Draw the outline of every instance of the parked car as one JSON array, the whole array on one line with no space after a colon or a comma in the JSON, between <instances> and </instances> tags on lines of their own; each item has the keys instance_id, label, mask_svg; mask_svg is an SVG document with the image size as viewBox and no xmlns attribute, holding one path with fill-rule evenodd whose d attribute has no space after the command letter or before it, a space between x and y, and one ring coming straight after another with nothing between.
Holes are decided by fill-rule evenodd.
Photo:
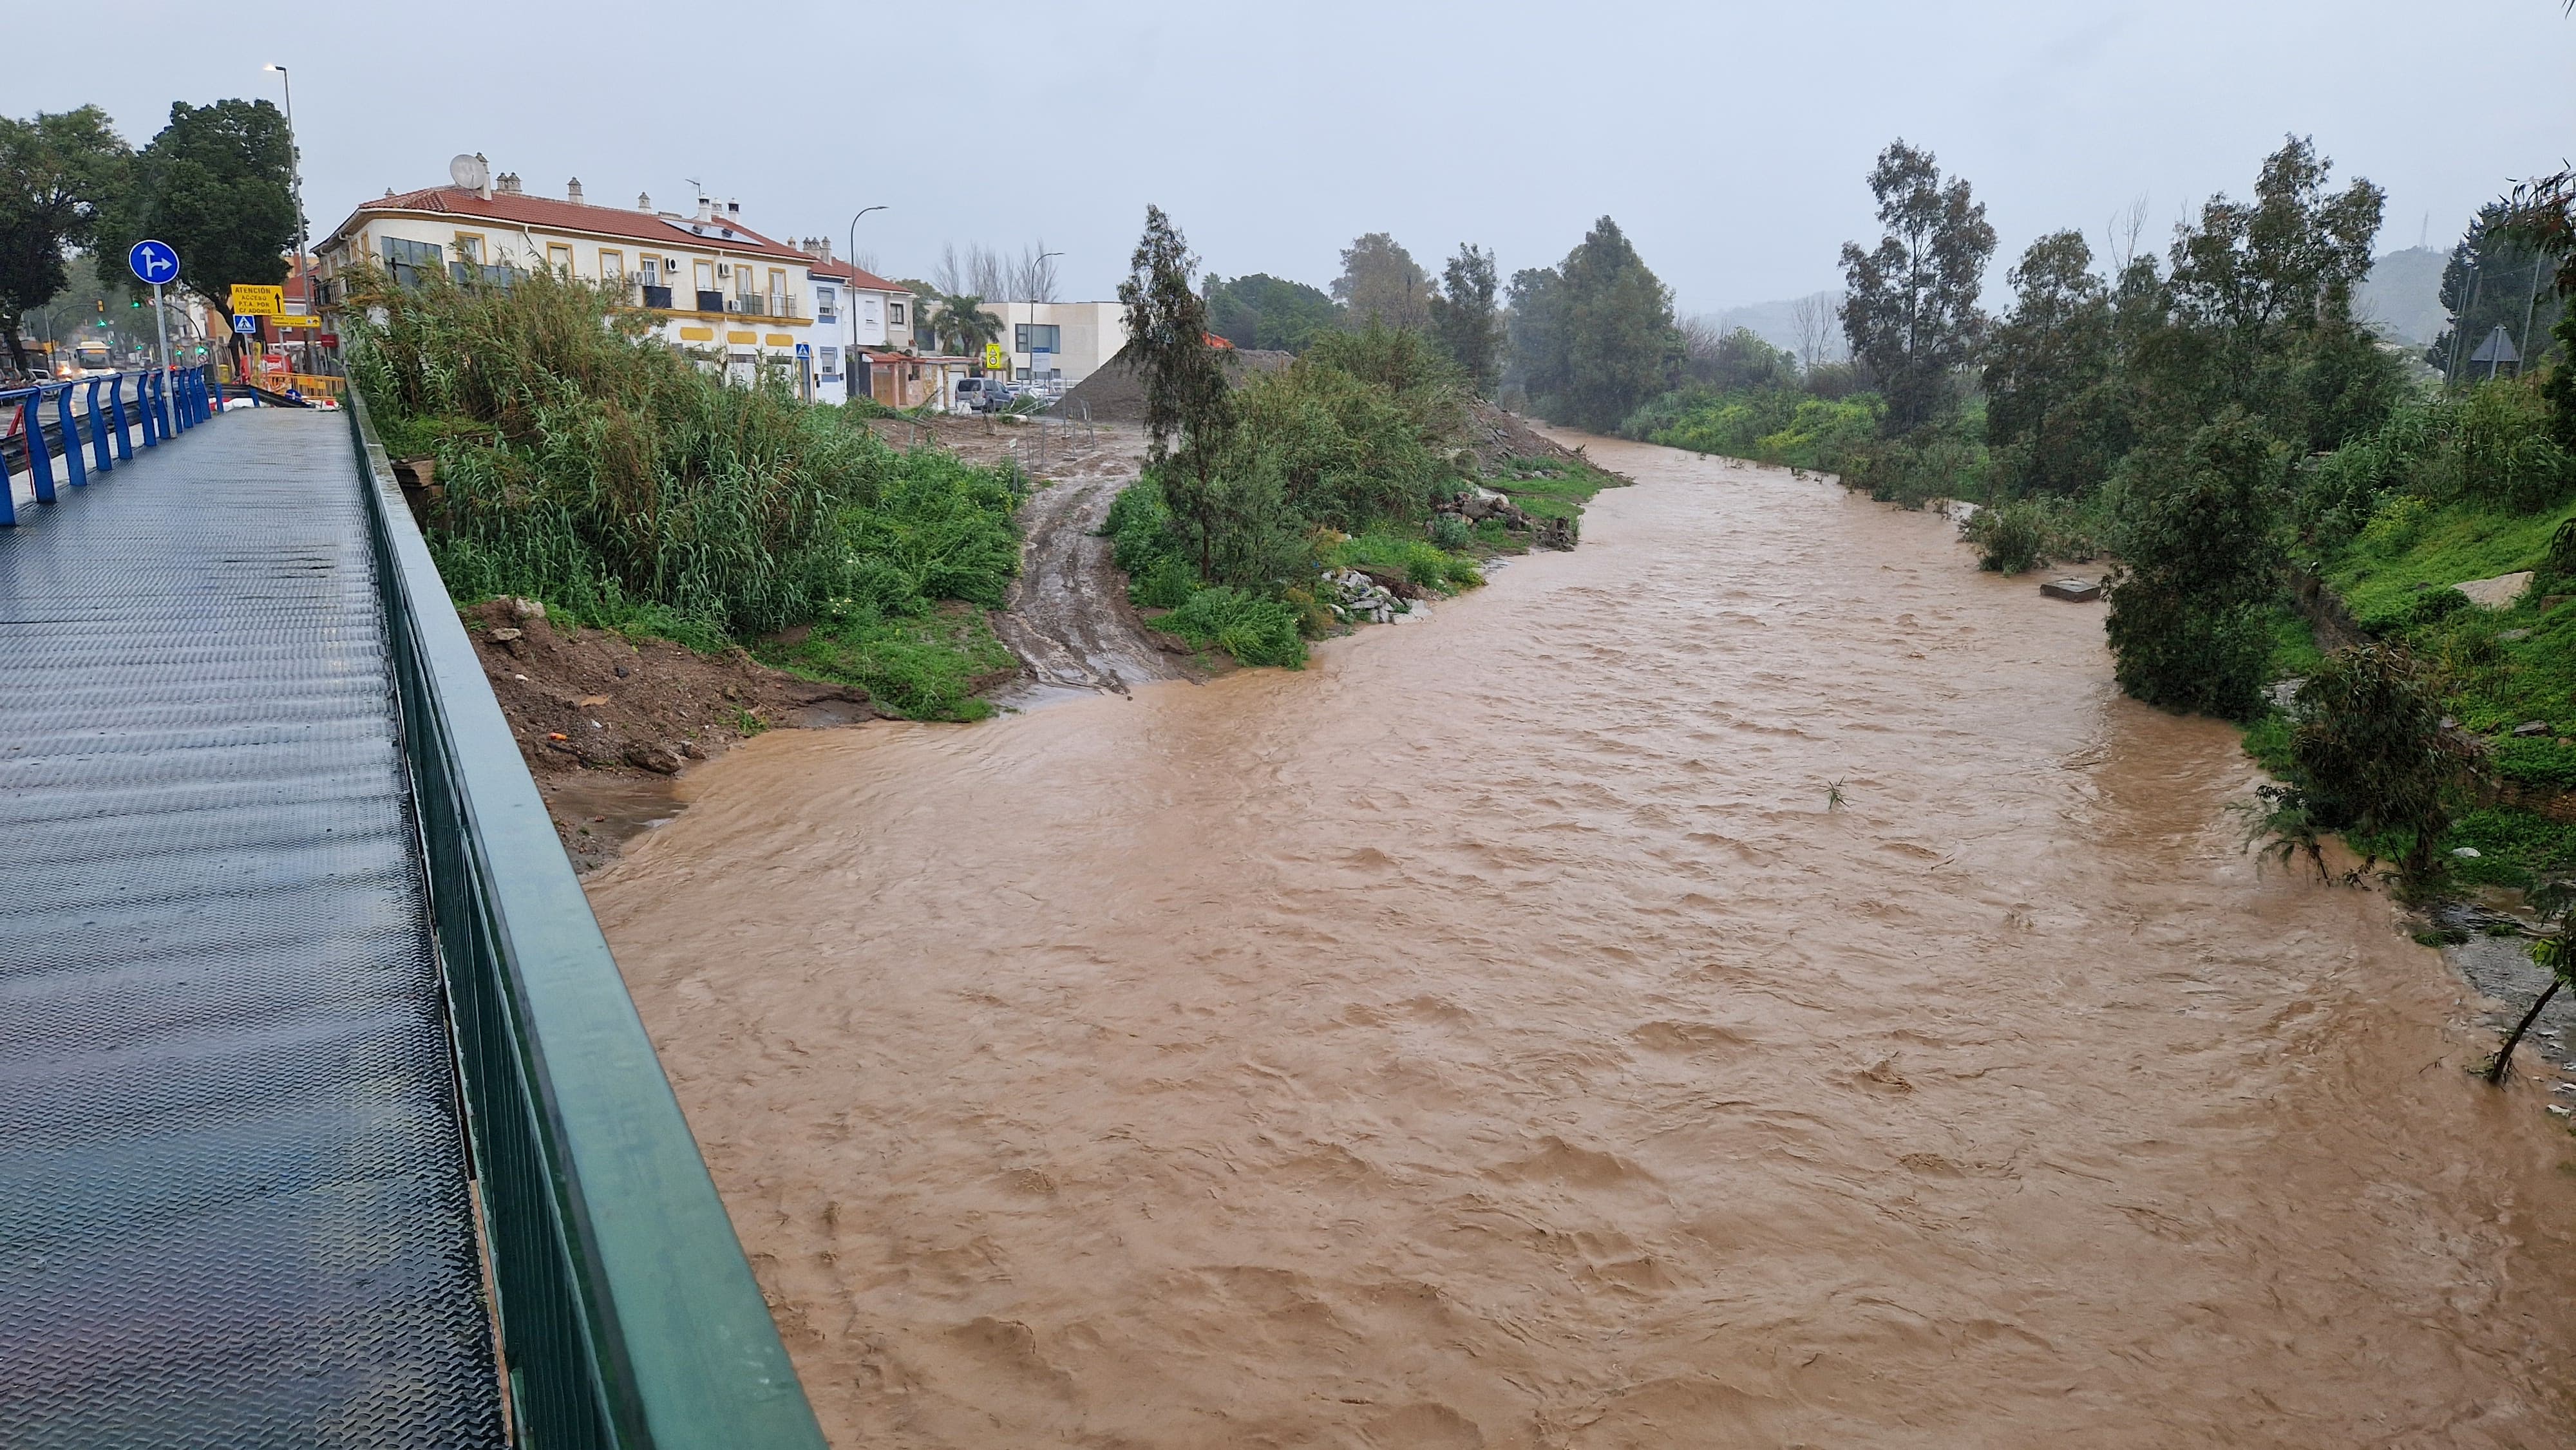
<instances>
[{"instance_id":1,"label":"parked car","mask_svg":"<svg viewBox=\"0 0 2576 1450\"><path fill-rule=\"evenodd\" d=\"M979 376L961 379L954 383L952 413L961 414L994 412L1007 405L1011 396L1007 383L996 377Z\"/></svg>"}]
</instances>

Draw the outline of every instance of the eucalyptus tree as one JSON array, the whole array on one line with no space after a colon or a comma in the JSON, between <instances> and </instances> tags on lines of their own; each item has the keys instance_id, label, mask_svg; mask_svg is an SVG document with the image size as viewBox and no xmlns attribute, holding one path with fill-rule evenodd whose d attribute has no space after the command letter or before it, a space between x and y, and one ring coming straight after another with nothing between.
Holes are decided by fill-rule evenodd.
<instances>
[{"instance_id":1,"label":"eucalyptus tree","mask_svg":"<svg viewBox=\"0 0 2576 1450\"><path fill-rule=\"evenodd\" d=\"M1869 177L1884 235L1871 250L1846 242L1841 253L1847 289L1840 316L1855 359L1867 369L1887 402L1887 432L1898 437L1948 416L1958 401L1957 374L1975 355L1985 324L1977 305L1985 270L1997 237L1965 179L1942 177L1934 154L1898 139L1881 153Z\"/></svg>"}]
</instances>

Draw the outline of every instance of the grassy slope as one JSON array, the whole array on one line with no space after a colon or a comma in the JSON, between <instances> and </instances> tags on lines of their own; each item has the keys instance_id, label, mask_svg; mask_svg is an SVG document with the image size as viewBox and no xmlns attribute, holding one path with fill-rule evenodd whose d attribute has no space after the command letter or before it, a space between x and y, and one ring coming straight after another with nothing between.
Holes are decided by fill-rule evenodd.
<instances>
[{"instance_id":1,"label":"grassy slope","mask_svg":"<svg viewBox=\"0 0 2576 1450\"><path fill-rule=\"evenodd\" d=\"M2454 584L2536 567L2559 523L2576 514L2573 504L2539 515L2492 514L2465 504L2373 526L2340 555L2325 562L2324 578L2358 620L2394 635L2444 666L2456 684L2451 709L2464 728L2488 738L2495 777L2511 788L2576 789L2576 748L2556 743L2576 732L2576 601L2547 606L2543 596L2528 595L2509 610L2456 609L2437 619L2415 624L2420 600ZM2472 847L2477 858L2451 858L2462 884L2525 885L2540 873L2576 871L2576 828L2512 804L2470 810L2456 825L2445 848ZM2287 764L2288 722L2276 714L2250 728L2247 749L2276 772ZM2312 669L2317 654L2302 625L2285 625L2274 666L2285 677ZM2551 733L2536 739L2513 740L2511 727L2532 719L2547 723Z\"/></svg>"},{"instance_id":2,"label":"grassy slope","mask_svg":"<svg viewBox=\"0 0 2576 1450\"><path fill-rule=\"evenodd\" d=\"M1517 506L1534 517L1556 519L1579 518L1585 505L1604 488L1624 485L1626 481L1589 464L1549 458L1515 458L1506 461L1484 484L1508 496Z\"/></svg>"}]
</instances>

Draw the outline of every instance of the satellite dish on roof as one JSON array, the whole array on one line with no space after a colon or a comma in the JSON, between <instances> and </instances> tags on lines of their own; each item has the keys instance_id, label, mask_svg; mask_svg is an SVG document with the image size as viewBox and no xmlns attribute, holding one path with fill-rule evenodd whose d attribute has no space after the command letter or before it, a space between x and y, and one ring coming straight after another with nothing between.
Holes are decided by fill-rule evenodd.
<instances>
[{"instance_id":1,"label":"satellite dish on roof","mask_svg":"<svg viewBox=\"0 0 2576 1450\"><path fill-rule=\"evenodd\" d=\"M459 154L451 160L449 171L452 181L460 188L478 191L490 183L487 164L478 156L470 154Z\"/></svg>"}]
</instances>

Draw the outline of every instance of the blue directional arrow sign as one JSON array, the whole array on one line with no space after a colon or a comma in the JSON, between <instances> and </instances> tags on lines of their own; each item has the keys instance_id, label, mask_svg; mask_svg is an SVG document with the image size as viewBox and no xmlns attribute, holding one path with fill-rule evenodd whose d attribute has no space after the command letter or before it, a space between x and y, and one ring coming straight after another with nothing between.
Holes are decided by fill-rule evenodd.
<instances>
[{"instance_id":1,"label":"blue directional arrow sign","mask_svg":"<svg viewBox=\"0 0 2576 1450\"><path fill-rule=\"evenodd\" d=\"M156 285L175 281L179 273L179 260L174 250L164 242L147 239L134 244L128 254L129 268L138 279Z\"/></svg>"}]
</instances>

